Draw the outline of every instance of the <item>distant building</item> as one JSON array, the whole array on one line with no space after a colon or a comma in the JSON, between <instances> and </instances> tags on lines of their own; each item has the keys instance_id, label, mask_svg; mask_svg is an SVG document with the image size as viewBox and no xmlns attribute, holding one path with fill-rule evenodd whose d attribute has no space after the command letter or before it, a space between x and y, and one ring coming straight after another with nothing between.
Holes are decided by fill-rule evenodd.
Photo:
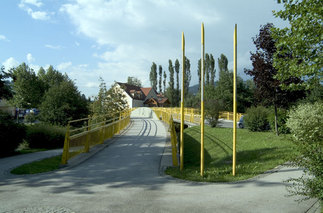
<instances>
[{"instance_id":1,"label":"distant building","mask_svg":"<svg viewBox=\"0 0 323 213\"><path fill-rule=\"evenodd\" d=\"M148 88L144 88L124 83L117 82L116 86L118 86L122 91L123 89L123 93L125 96L127 101L130 108L139 107L168 107L170 104L168 97L167 99L162 93L158 94L154 89L150 87Z\"/></svg>"}]
</instances>

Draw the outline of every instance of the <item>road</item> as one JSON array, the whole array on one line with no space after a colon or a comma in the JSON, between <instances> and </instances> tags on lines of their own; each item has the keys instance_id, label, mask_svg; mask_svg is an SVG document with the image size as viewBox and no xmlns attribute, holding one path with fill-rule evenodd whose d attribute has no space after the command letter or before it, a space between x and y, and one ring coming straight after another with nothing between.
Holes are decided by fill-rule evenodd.
<instances>
[{"instance_id":1,"label":"road","mask_svg":"<svg viewBox=\"0 0 323 213\"><path fill-rule=\"evenodd\" d=\"M199 183L177 180L164 175L160 175L160 165L165 166L170 156L164 153L167 136L167 129L161 121L150 117L150 113L140 112L138 111L134 113L131 125L123 134L114 139L113 143L84 162L72 168L43 174L19 176L5 174L0 177L0 212L143 212L232 212L306 212L316 201L310 200L300 203L294 201L295 197L288 197L283 180L301 175L302 170L283 167L278 171L249 181L236 183ZM2 167L3 159L0 159L0 170Z\"/></svg>"}]
</instances>

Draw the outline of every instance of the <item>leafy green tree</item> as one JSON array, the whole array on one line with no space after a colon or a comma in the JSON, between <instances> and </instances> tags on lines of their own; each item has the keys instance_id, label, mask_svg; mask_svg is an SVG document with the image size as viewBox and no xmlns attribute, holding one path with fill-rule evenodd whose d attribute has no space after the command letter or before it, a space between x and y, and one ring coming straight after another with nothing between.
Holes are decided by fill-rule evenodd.
<instances>
[{"instance_id":1,"label":"leafy green tree","mask_svg":"<svg viewBox=\"0 0 323 213\"><path fill-rule=\"evenodd\" d=\"M59 125L66 125L69 120L73 120L86 117L89 113L87 100L83 98L75 85L73 81L69 80L68 81L64 81L57 85L51 86L45 94L43 101L40 106L40 120L44 122Z\"/></svg>"},{"instance_id":2,"label":"leafy green tree","mask_svg":"<svg viewBox=\"0 0 323 213\"><path fill-rule=\"evenodd\" d=\"M176 102L175 98L176 94L175 95L174 80L174 68L172 64L172 62L173 61L169 60L169 64L168 68L169 72L169 76L170 80L169 80L168 97L171 103L171 106L176 106Z\"/></svg>"},{"instance_id":3,"label":"leafy green tree","mask_svg":"<svg viewBox=\"0 0 323 213\"><path fill-rule=\"evenodd\" d=\"M61 73L57 70L54 69L52 65L50 65L46 71L41 67L39 70L37 75L40 81L43 83L44 89L46 91L51 87L59 84L64 81L68 81L68 76Z\"/></svg>"},{"instance_id":4,"label":"leafy green tree","mask_svg":"<svg viewBox=\"0 0 323 213\"><path fill-rule=\"evenodd\" d=\"M44 95L45 89L42 83L38 78L33 69L31 69L27 64L23 63L18 66L18 67L14 68L9 71L11 76L13 80L13 88L14 94L12 100L11 100L14 105L18 107L25 108L37 108L41 103L43 95Z\"/></svg>"},{"instance_id":5,"label":"leafy green tree","mask_svg":"<svg viewBox=\"0 0 323 213\"><path fill-rule=\"evenodd\" d=\"M150 77L149 75L150 79L151 86L156 92L157 90L157 65L153 62L152 67L151 65Z\"/></svg>"},{"instance_id":6,"label":"leafy green tree","mask_svg":"<svg viewBox=\"0 0 323 213\"><path fill-rule=\"evenodd\" d=\"M179 106L180 98L179 80L179 74L180 64L178 59L175 60L175 64L176 80L176 105L174 106Z\"/></svg>"},{"instance_id":7,"label":"leafy green tree","mask_svg":"<svg viewBox=\"0 0 323 213\"><path fill-rule=\"evenodd\" d=\"M2 66L0 72L0 100L1 98L10 99L12 97L12 93L10 85L8 80L6 80L9 76L9 74L4 71L4 66Z\"/></svg>"},{"instance_id":8,"label":"leafy green tree","mask_svg":"<svg viewBox=\"0 0 323 213\"><path fill-rule=\"evenodd\" d=\"M323 12L322 13L323 3L321 0L284 0L284 9L274 13L275 16L289 21L289 26L282 29L276 28L272 29L273 33L272 35L276 42L277 51L274 58L274 66L277 70L276 76L283 84L285 88L294 89L315 87L316 82L320 81L322 85L323 77L323 57L322 40L323 30L322 26ZM292 77L299 78L304 81L290 84L285 84L284 81L289 79Z\"/></svg>"},{"instance_id":9,"label":"leafy green tree","mask_svg":"<svg viewBox=\"0 0 323 213\"><path fill-rule=\"evenodd\" d=\"M210 70L210 85L214 87L215 85L215 76L216 72L215 65L215 60L212 54L210 54L209 68Z\"/></svg>"},{"instance_id":10,"label":"leafy green tree","mask_svg":"<svg viewBox=\"0 0 323 213\"><path fill-rule=\"evenodd\" d=\"M123 111L129 108L128 104L127 103L125 95L124 95L122 90L118 86L115 82L108 91L106 85L102 78L100 78L101 83L99 87L100 89L98 94L91 105L91 114L96 117L104 117L105 119L109 119L117 117L121 111Z\"/></svg>"},{"instance_id":11,"label":"leafy green tree","mask_svg":"<svg viewBox=\"0 0 323 213\"><path fill-rule=\"evenodd\" d=\"M163 66L159 65L159 92L162 93L162 76L163 72L162 67Z\"/></svg>"},{"instance_id":12,"label":"leafy green tree","mask_svg":"<svg viewBox=\"0 0 323 213\"><path fill-rule=\"evenodd\" d=\"M166 89L166 85L167 75L165 70L164 73L163 78L164 76L163 84L164 88L163 92L165 93Z\"/></svg>"},{"instance_id":13,"label":"leafy green tree","mask_svg":"<svg viewBox=\"0 0 323 213\"><path fill-rule=\"evenodd\" d=\"M323 145L322 141L323 137L323 102L317 102L315 103L309 103L301 104L289 111L288 119L286 124L290 129L293 137L293 141L299 152L292 160L292 165L299 168L304 168L304 174L299 178L292 178L287 181L293 183L288 187L292 195L302 195L308 198L318 198L322 203L323 199L323 174L322 170L323 166Z\"/></svg>"},{"instance_id":14,"label":"leafy green tree","mask_svg":"<svg viewBox=\"0 0 323 213\"><path fill-rule=\"evenodd\" d=\"M251 58L253 69L245 69L245 73L253 77L256 87L256 97L259 101L261 103L265 105L270 105L274 106L275 120L275 131L277 135L279 134L277 121L278 119L277 115L277 111L278 107L285 107L301 98L305 95L304 91L288 91L282 90L281 85L283 83L286 85L297 83L301 83L300 79L296 78L291 78L287 79L283 82L275 78L277 71L273 66L273 57L276 51L275 42L271 34L271 29L273 28L273 24L266 24L260 28L259 35L252 39L257 49L255 53L251 53Z\"/></svg>"},{"instance_id":15,"label":"leafy green tree","mask_svg":"<svg viewBox=\"0 0 323 213\"><path fill-rule=\"evenodd\" d=\"M228 72L228 61L227 57L223 54L221 54L219 59L218 57L219 76L219 80L222 76L223 71L224 72Z\"/></svg>"},{"instance_id":16,"label":"leafy green tree","mask_svg":"<svg viewBox=\"0 0 323 213\"><path fill-rule=\"evenodd\" d=\"M184 96L186 99L189 89L189 87L191 79L190 63L190 61L186 56L185 59L185 70L184 85Z\"/></svg>"},{"instance_id":17,"label":"leafy green tree","mask_svg":"<svg viewBox=\"0 0 323 213\"><path fill-rule=\"evenodd\" d=\"M127 79L127 84L134 85L135 86L142 87L142 83L141 82L138 78L134 77L130 77L130 75Z\"/></svg>"},{"instance_id":18,"label":"leafy green tree","mask_svg":"<svg viewBox=\"0 0 323 213\"><path fill-rule=\"evenodd\" d=\"M205 85L209 85L210 79L210 57L208 53L206 53L205 56L205 66L204 64L205 68L204 68L205 70Z\"/></svg>"}]
</instances>

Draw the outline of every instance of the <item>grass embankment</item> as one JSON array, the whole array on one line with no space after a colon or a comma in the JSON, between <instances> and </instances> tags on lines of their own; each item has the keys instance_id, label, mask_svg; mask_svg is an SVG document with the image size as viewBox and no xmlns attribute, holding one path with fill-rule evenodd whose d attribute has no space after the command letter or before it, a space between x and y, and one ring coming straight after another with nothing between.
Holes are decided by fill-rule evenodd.
<instances>
[{"instance_id":1,"label":"grass embankment","mask_svg":"<svg viewBox=\"0 0 323 213\"><path fill-rule=\"evenodd\" d=\"M181 179L196 181L221 182L225 182L243 180L253 177L284 163L289 159L290 155L296 152L294 145L291 142L288 135L284 135L277 137L273 132L251 132L245 129L237 129L237 157L236 176L232 177L232 129L226 128L217 128L205 127L204 149L205 161L205 173L204 177L200 177L200 126L195 127L189 128L184 131L184 169L181 173L178 168L168 168L165 173Z\"/></svg>"},{"instance_id":2,"label":"grass embankment","mask_svg":"<svg viewBox=\"0 0 323 213\"><path fill-rule=\"evenodd\" d=\"M60 155L52 157L48 158L47 158L37 161L22 165L16 168L11 171L12 174L19 174L17 175L26 174L33 174L47 172L55 170L59 168L61 161L61 155Z\"/></svg>"}]
</instances>

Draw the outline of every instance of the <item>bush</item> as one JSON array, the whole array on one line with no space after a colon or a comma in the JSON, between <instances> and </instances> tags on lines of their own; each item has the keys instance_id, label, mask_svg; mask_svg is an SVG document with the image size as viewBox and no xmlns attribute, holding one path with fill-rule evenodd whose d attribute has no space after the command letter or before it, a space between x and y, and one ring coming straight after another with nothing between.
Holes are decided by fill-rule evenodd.
<instances>
[{"instance_id":1,"label":"bush","mask_svg":"<svg viewBox=\"0 0 323 213\"><path fill-rule=\"evenodd\" d=\"M283 134L287 134L290 133L290 129L286 126L286 123L288 118L287 113L288 111L284 109L277 109L277 118L278 132ZM275 117L274 110L273 108L268 118L270 124L270 128L274 131L275 131Z\"/></svg>"},{"instance_id":2,"label":"bush","mask_svg":"<svg viewBox=\"0 0 323 213\"><path fill-rule=\"evenodd\" d=\"M290 189L290 192L295 195L304 195L308 198L313 197L323 200L323 174L322 170L323 166L323 103L313 103L301 104L295 108L290 110L288 119L286 124L290 129L293 136L293 140L296 145L300 155L294 157L292 161L294 166L305 168L305 174L299 178L289 179L293 184Z\"/></svg>"},{"instance_id":3,"label":"bush","mask_svg":"<svg viewBox=\"0 0 323 213\"><path fill-rule=\"evenodd\" d=\"M30 113L26 115L25 114L24 121L27 123L32 123L36 121L37 117L34 113Z\"/></svg>"},{"instance_id":4,"label":"bush","mask_svg":"<svg viewBox=\"0 0 323 213\"><path fill-rule=\"evenodd\" d=\"M15 151L15 150L22 141L25 136L26 131L24 125L19 124L15 123L12 117L8 114L1 111L0 112L0 145L1 143L0 155L1 157L6 156L12 155Z\"/></svg>"},{"instance_id":5,"label":"bush","mask_svg":"<svg viewBox=\"0 0 323 213\"><path fill-rule=\"evenodd\" d=\"M58 148L62 148L64 144L65 128L41 123L42 124L37 124L29 126L27 130L26 140L29 144L30 149L31 148L44 148L49 149Z\"/></svg>"},{"instance_id":6,"label":"bush","mask_svg":"<svg viewBox=\"0 0 323 213\"><path fill-rule=\"evenodd\" d=\"M216 100L206 100L205 109L206 119L208 120L211 127L216 127L216 124L217 126L220 111L223 109L223 102Z\"/></svg>"},{"instance_id":7,"label":"bush","mask_svg":"<svg viewBox=\"0 0 323 213\"><path fill-rule=\"evenodd\" d=\"M264 131L270 129L270 127L268 119L269 112L266 108L262 106L257 106L259 107L253 107L249 108L246 110L246 114L244 117L244 121L246 126L249 130L254 132L257 131Z\"/></svg>"}]
</instances>

